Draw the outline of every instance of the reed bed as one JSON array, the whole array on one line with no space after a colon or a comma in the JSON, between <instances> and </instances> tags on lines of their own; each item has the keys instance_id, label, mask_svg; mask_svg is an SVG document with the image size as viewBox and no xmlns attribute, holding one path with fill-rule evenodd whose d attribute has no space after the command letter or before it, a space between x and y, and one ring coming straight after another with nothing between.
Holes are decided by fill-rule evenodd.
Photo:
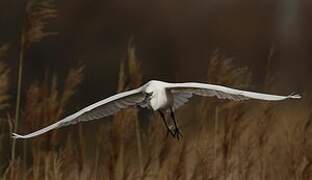
<instances>
[{"instance_id":1,"label":"reed bed","mask_svg":"<svg viewBox=\"0 0 312 180\"><path fill-rule=\"evenodd\" d=\"M123 111L115 115L112 122L101 126L96 131L95 148L92 156L87 156L87 148L81 125L71 128L78 130L78 138L73 138L73 131L58 130L26 142L27 160L21 151L17 151L17 159L4 164L2 179L19 179L23 177L27 179L169 179L288 179L311 179L311 141L308 137L311 132L311 112L309 108L311 104L306 99L302 102L266 103L253 101L240 103L210 99L196 99L181 108L177 115L184 133L184 137L181 142L166 136L166 132L157 114L151 114L149 123L146 129L143 123L148 120L139 117L140 110L132 109ZM83 78L83 66L79 65L69 70L64 85L61 85L56 74L46 75L45 82L33 82L27 90L25 104L21 116L24 122L19 131L26 132L37 129L53 122L66 114L66 106L78 88ZM210 60L207 76L213 79L207 81L221 84L226 83L238 88L242 87L246 88L250 87L251 72L246 68L235 67L232 60L225 57L216 52ZM117 90L121 91L136 87L141 84L143 72L135 55L135 48L133 43L129 43L127 58L121 62ZM2 152L7 149L2 145L11 141L7 135L8 131L3 128L4 132L1 136ZM221 72L220 78L210 75Z\"/></svg>"},{"instance_id":2,"label":"reed bed","mask_svg":"<svg viewBox=\"0 0 312 180\"><path fill-rule=\"evenodd\" d=\"M307 92L302 101L290 101L270 103L256 101L240 102L233 102L211 98L201 99L195 98L177 111L177 117L185 137L180 141L166 136L166 131L157 113L148 113L142 110L132 109L125 110L115 115L112 120L99 125L93 135L92 149L83 128L84 124L80 124L60 130L53 131L32 140L15 143L10 137L10 132L17 130L22 133L38 129L52 123L69 114L67 109L83 81L84 73L84 65L80 64L68 70L65 81L60 81L58 73L46 73L44 81L34 81L22 89L24 55L33 43L40 43L45 36L58 34L46 30L47 23L52 19L57 17L57 11L53 1L37 1L31 0L25 5L25 19L21 27L20 42L19 67L16 93L9 93L10 85L16 81L9 78L10 69L3 60L10 46L6 45L0 47L0 106L1 113L0 130L0 179L16 180L25 179L39 180L70 179L91 179L130 180L134 179L155 180L177 179L182 180L280 180L288 179L305 180L312 179L312 139L312 124L311 97ZM235 60L225 56L220 51L216 51L208 61L207 74L207 82L219 84L226 84L237 88L252 89L252 71L245 67L235 67ZM130 38L126 57L120 63L119 77L116 88L118 92L137 87L143 83L144 72L136 55L135 41ZM270 66L274 50L272 47L268 60L265 89L272 89L273 74ZM10 105L10 94L17 94L15 114L6 108Z\"/></svg>"}]
</instances>

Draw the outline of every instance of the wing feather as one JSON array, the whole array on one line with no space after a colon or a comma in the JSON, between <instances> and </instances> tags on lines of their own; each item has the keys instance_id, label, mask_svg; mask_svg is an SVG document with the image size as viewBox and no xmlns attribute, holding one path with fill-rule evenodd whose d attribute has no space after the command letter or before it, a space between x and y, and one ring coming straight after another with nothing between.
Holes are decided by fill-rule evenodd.
<instances>
[{"instance_id":1,"label":"wing feather","mask_svg":"<svg viewBox=\"0 0 312 180\"><path fill-rule=\"evenodd\" d=\"M177 93L173 94L173 109L175 110L177 109L189 101L189 98L193 97L192 96L192 94L187 92L188 93Z\"/></svg>"},{"instance_id":2,"label":"wing feather","mask_svg":"<svg viewBox=\"0 0 312 180\"><path fill-rule=\"evenodd\" d=\"M117 94L108 98L98 102L86 107L79 111L51 125L39 130L29 134L25 135L21 135L14 133L12 135L13 138L24 138L22 139L31 138L40 135L54 129L74 124L85 121L89 121L102 118L113 114L117 112L126 107L139 104L144 104L145 99L146 95L143 91L143 87L136 89Z\"/></svg>"},{"instance_id":3,"label":"wing feather","mask_svg":"<svg viewBox=\"0 0 312 180\"><path fill-rule=\"evenodd\" d=\"M217 98L224 99L228 99L237 101L250 99L254 99L270 101L278 101L288 99L298 99L302 97L299 95L292 95L284 96L267 94L248 91L236 89L224 86L218 85L209 84L201 83L190 82L188 83L168 83L168 85L167 89L170 89L173 94L190 93L195 95L213 97L211 96L216 96Z\"/></svg>"}]
</instances>

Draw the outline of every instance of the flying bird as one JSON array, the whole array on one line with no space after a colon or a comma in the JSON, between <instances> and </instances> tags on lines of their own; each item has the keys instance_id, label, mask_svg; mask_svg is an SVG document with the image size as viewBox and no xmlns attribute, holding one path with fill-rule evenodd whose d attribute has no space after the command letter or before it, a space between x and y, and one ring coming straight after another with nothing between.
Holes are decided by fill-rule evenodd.
<instances>
[{"instance_id":1,"label":"flying bird","mask_svg":"<svg viewBox=\"0 0 312 180\"><path fill-rule=\"evenodd\" d=\"M96 120L113 114L125 108L133 106L145 108L148 108L159 113L168 132L174 137L178 139L183 136L178 126L175 116L174 111L187 102L194 95L210 97L215 96L220 99L226 99L238 101L251 99L255 99L269 101L278 101L288 99L298 99L302 97L299 95L291 95L285 96L266 94L241 90L219 85L194 82L178 83L170 83L156 80L152 80L138 88L120 93L90 105L71 115L55 123L44 128L26 135L20 135L12 132L12 137L17 139L20 138L25 139L35 137L51 130L86 121ZM170 113L171 118L174 124L170 127L165 117L166 113Z\"/></svg>"}]
</instances>

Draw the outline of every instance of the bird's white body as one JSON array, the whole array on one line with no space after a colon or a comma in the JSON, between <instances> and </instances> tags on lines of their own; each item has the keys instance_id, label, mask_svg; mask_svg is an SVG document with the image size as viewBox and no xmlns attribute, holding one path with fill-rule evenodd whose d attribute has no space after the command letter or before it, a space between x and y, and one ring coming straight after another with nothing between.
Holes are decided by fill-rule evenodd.
<instances>
[{"instance_id":1,"label":"bird's white body","mask_svg":"<svg viewBox=\"0 0 312 180\"><path fill-rule=\"evenodd\" d=\"M171 92L165 89L168 87L168 83L164 82L158 81L153 80L148 83L146 89L145 88L146 93L151 94L151 95L148 102L148 107L149 107L155 111L160 110L165 110L172 106L173 104L173 96Z\"/></svg>"},{"instance_id":2,"label":"bird's white body","mask_svg":"<svg viewBox=\"0 0 312 180\"><path fill-rule=\"evenodd\" d=\"M231 88L225 86L201 83L194 82L182 83L170 83L156 80L152 80L140 87L132 90L120 93L105 99L86 107L79 111L47 127L26 135L20 135L13 133L13 138L21 138L25 139L34 137L54 129L66 126L80 122L98 119L111 115L129 106L133 106L138 105L144 108L147 107L155 111L175 110L186 103L193 95L213 97L214 96L221 99L239 100L255 99L269 101L278 101L288 99L295 99L302 98L298 95L283 96L252 92Z\"/></svg>"}]
</instances>

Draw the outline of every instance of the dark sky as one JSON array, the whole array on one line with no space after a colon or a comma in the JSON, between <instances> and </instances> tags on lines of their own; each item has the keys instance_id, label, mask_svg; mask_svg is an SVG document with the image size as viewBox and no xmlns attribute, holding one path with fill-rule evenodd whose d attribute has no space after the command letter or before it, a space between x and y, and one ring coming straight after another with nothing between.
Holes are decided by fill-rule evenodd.
<instances>
[{"instance_id":1,"label":"dark sky","mask_svg":"<svg viewBox=\"0 0 312 180\"><path fill-rule=\"evenodd\" d=\"M274 48L273 66L281 81L287 82L289 86L281 93L286 93L291 89L301 91L306 88L305 82L310 80L312 64L310 48L312 44L311 28L312 8L309 0L171 0L156 0L152 1L140 0L127 1L123 0L57 0L56 4L59 11L59 16L49 24L48 28L60 32L57 36L49 37L33 45L25 54L25 84L33 79L42 79L46 70L57 72L61 75L65 73L69 67L82 60L86 65L86 77L79 93L79 102L85 105L115 93L120 60L124 58L126 54L129 37L133 35L135 39L138 59L142 62L145 80L156 79L175 81L191 80L196 81L204 81L206 77L208 60L217 48L226 56L233 57L237 66L247 66L253 71L253 88L263 89L265 71L269 54L272 47ZM9 58L14 71L16 67L18 50L17 44L21 20L23 16L23 0L0 0L0 42L12 42Z\"/></svg>"}]
</instances>

